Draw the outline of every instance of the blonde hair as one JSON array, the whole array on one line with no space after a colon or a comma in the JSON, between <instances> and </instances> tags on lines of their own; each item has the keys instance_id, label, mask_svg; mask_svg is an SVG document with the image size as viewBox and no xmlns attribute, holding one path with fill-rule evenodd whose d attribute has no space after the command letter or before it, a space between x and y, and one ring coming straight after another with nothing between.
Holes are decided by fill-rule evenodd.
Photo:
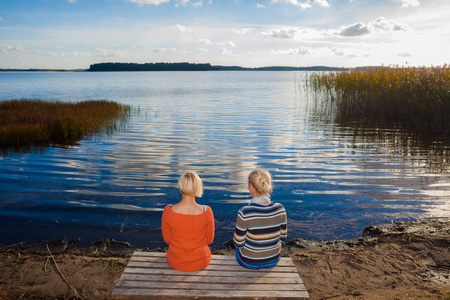
<instances>
[{"instance_id":1,"label":"blonde hair","mask_svg":"<svg viewBox=\"0 0 450 300\"><path fill-rule=\"evenodd\" d=\"M201 178L194 172L188 171L179 177L178 186L182 194L189 196L200 197L202 196L203 192L203 186Z\"/></svg>"},{"instance_id":2,"label":"blonde hair","mask_svg":"<svg viewBox=\"0 0 450 300\"><path fill-rule=\"evenodd\" d=\"M261 195L267 195L271 192L273 188L272 184L272 180L271 176L269 172L263 169L256 169L249 174L248 179L248 184L251 184L254 188L257 193Z\"/></svg>"}]
</instances>

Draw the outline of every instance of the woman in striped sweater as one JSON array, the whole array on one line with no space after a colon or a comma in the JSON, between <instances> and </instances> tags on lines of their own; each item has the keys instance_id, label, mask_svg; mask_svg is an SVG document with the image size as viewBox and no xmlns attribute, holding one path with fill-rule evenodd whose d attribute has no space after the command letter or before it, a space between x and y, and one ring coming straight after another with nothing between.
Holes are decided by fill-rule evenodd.
<instances>
[{"instance_id":1,"label":"woman in striped sweater","mask_svg":"<svg viewBox=\"0 0 450 300\"><path fill-rule=\"evenodd\" d=\"M255 269L270 268L276 266L280 259L281 249L281 242L286 241L287 235L287 219L286 212L282 204L271 202L270 197L270 193L272 190L272 182L270 173L262 169L258 169L251 172L248 177L248 188L252 199L248 205L240 209L238 213L233 240L236 248L236 261L243 267L250 269Z\"/></svg>"}]
</instances>

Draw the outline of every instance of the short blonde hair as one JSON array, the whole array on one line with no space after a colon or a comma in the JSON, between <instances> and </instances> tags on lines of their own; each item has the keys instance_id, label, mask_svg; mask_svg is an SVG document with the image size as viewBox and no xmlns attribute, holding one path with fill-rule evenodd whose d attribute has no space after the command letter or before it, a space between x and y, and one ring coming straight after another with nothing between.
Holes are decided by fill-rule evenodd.
<instances>
[{"instance_id":1,"label":"short blonde hair","mask_svg":"<svg viewBox=\"0 0 450 300\"><path fill-rule=\"evenodd\" d=\"M261 195L269 195L273 188L272 184L272 180L271 176L269 172L263 169L256 169L249 174L248 179L248 184L251 184L254 188L257 193Z\"/></svg>"},{"instance_id":2,"label":"short blonde hair","mask_svg":"<svg viewBox=\"0 0 450 300\"><path fill-rule=\"evenodd\" d=\"M178 185L179 188L181 193L188 196L201 197L203 193L203 186L201 178L200 178L195 172L187 171L179 178Z\"/></svg>"}]
</instances>

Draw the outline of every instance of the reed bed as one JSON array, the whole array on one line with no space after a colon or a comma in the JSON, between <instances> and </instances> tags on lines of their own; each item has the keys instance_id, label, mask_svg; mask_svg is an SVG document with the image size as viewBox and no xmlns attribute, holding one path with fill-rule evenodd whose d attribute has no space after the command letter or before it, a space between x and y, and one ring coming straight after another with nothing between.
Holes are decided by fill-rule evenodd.
<instances>
[{"instance_id":1,"label":"reed bed","mask_svg":"<svg viewBox=\"0 0 450 300\"><path fill-rule=\"evenodd\" d=\"M4 147L39 146L51 144L63 144L72 143L96 134L113 132L123 125L130 113L130 107L110 101L86 101L74 103L56 101L28 100L10 100L0 102L0 146Z\"/></svg>"},{"instance_id":2,"label":"reed bed","mask_svg":"<svg viewBox=\"0 0 450 300\"><path fill-rule=\"evenodd\" d=\"M450 133L450 69L448 65L434 67L384 67L357 69L349 71L314 73L309 77L309 85L314 92L326 92L328 101L332 103L336 110L338 121L363 121L388 123L403 126L418 132L425 133L446 134Z\"/></svg>"}]
</instances>

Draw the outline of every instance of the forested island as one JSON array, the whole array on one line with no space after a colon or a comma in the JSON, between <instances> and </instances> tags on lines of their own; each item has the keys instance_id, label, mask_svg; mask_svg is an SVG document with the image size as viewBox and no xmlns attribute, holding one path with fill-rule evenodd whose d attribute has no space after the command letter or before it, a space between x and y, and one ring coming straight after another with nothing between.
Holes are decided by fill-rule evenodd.
<instances>
[{"instance_id":1,"label":"forested island","mask_svg":"<svg viewBox=\"0 0 450 300\"><path fill-rule=\"evenodd\" d=\"M220 70L217 66L213 66L209 63L199 64L189 63L185 62L181 63L145 63L141 64L137 63L115 63L110 62L106 63L98 63L90 65L90 68L86 71L99 71L103 72L108 71L168 71L209 71Z\"/></svg>"},{"instance_id":2,"label":"forested island","mask_svg":"<svg viewBox=\"0 0 450 300\"><path fill-rule=\"evenodd\" d=\"M0 68L0 72L86 72L117 72L140 71L338 71L351 70L348 68L333 67L321 66L300 67L286 66L270 66L250 68L238 66L232 66L212 65L209 63L189 63L185 62L177 63L167 63L163 62L157 63L118 63L108 62L106 63L97 63L90 65L89 69L36 69L32 68L28 69L4 69Z\"/></svg>"},{"instance_id":3,"label":"forested island","mask_svg":"<svg viewBox=\"0 0 450 300\"><path fill-rule=\"evenodd\" d=\"M200 64L183 62L181 63L146 63L142 64L134 63L115 63L109 62L107 63L98 63L90 65L90 67L87 71L95 72L97 71L104 72L111 71L115 72L122 71L337 71L344 70L344 68L339 68L322 66L304 67L276 66L249 68L237 66L228 66L212 65L209 63L204 63Z\"/></svg>"}]
</instances>

